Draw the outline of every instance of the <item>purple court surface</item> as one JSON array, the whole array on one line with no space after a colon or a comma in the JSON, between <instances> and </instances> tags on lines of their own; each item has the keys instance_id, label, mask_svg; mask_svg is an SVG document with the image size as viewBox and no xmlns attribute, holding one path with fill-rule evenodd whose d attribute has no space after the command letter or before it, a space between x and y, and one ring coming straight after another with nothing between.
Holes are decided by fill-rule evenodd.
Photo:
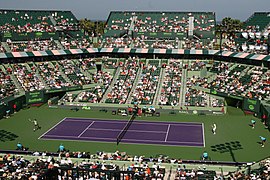
<instances>
[{"instance_id":1,"label":"purple court surface","mask_svg":"<svg viewBox=\"0 0 270 180\"><path fill-rule=\"evenodd\" d=\"M204 133L204 128L202 123L187 123L165 122L153 122L138 120L134 120L122 139L120 143L145 144L163 145L180 146L187 146L200 147L205 146ZM109 120L97 119L75 118L65 118L45 133L39 138L43 139L66 140L96 141L103 142L116 142L117 137L122 130L126 125L128 121L120 120Z\"/></svg>"}]
</instances>

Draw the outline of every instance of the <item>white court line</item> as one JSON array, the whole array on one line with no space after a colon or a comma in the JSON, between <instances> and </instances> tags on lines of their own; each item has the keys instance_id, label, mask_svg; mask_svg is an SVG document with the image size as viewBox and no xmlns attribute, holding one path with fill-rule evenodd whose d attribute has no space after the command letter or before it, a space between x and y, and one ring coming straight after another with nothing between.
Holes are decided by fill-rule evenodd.
<instances>
[{"instance_id":1,"label":"white court line","mask_svg":"<svg viewBox=\"0 0 270 180\"><path fill-rule=\"evenodd\" d=\"M82 137L78 138L77 136L67 136L51 135L45 135L48 137L56 137L56 138L58 137L62 138L60 137L65 138L73 138L84 139L88 139L90 141L94 139L101 140L99 139L103 140L108 139L108 140L112 140L116 141L116 138L112 138L100 137ZM123 138L122 140L126 141L130 141L145 142L151 142L164 143L164 141L152 140L143 140L131 139L127 139ZM194 144L201 144L203 143L194 142L190 142L174 141L167 141L167 143L179 143Z\"/></svg>"},{"instance_id":2,"label":"white court line","mask_svg":"<svg viewBox=\"0 0 270 180\"><path fill-rule=\"evenodd\" d=\"M161 131L150 131L136 130L130 130L130 128L127 132L127 133L130 132L134 132L149 133L165 133L167 132ZM94 130L109 131L122 131L122 129L110 129L96 128L90 128L90 130Z\"/></svg>"},{"instance_id":3,"label":"white court line","mask_svg":"<svg viewBox=\"0 0 270 180\"><path fill-rule=\"evenodd\" d=\"M146 124L161 125L165 125L184 126L202 126L203 134L203 144L205 148L205 138L204 129L204 125L203 123L193 124L192 123L188 124L183 124L180 121L179 124L174 124L179 122L174 122L173 123L173 124L162 122L161 123L163 124L155 124L160 122L151 122L153 123L146 121L141 121L139 122L134 122L132 123L139 124ZM47 131L41 135L38 139L40 139L46 134L58 125L65 120L65 121L84 122L86 121L84 120L78 120L81 119L85 119L93 121L93 119L89 118L80 118L76 117L72 119L67 119L73 117L66 117L60 121ZM106 123L126 123L124 122L120 122L116 121L110 122L109 118L108 120L107 120L96 118L94 119L99 120L101 120L96 122L96 123L99 122L106 121ZM189 142L171 141L165 141L166 142L170 142L191 144L200 144L202 143L194 142ZM165 142L163 141L147 140L126 139L125 139L123 140L137 141L141 142L142 141L147 141L152 142L150 141L157 142ZM70 137L74 137L79 138L75 136L63 136L51 135L47 135L45 136L52 137L64 137L68 138ZM107 139L116 140L112 138L99 138L97 137L95 138L89 137L93 139ZM90 138L88 137L80 137L80 139L85 139ZM158 133L166 133L161 131ZM122 119L117 119L120 120L124 120ZM186 122L184 123L188 123L190 122ZM77 119L77 120L74 119L78 118ZM46 139L46 137L43 138ZM129 131L131 131L130 129ZM147 132L149 132L148 130ZM156 132L158 132L157 130ZM193 147L192 145L191 147ZM87 128L86 129L87 131Z\"/></svg>"},{"instance_id":4,"label":"white court line","mask_svg":"<svg viewBox=\"0 0 270 180\"><path fill-rule=\"evenodd\" d=\"M96 120L103 121L119 121L117 120L124 121L128 121L125 119L114 119L98 118L93 118L77 117L64 117L67 119L73 119L75 122L77 118L80 122L80 118L82 120L83 118L85 122L85 120L98 121ZM168 123L168 121L156 121L142 120L138 120L141 122L146 122L161 123L165 125L167 125L171 123L182 124L187 124L200 125L203 123L197 122L179 122L175 121Z\"/></svg>"},{"instance_id":5,"label":"white court line","mask_svg":"<svg viewBox=\"0 0 270 180\"><path fill-rule=\"evenodd\" d=\"M204 123L202 123L202 128L203 138L203 142L204 148L206 144L205 143L205 138L204 127Z\"/></svg>"},{"instance_id":6,"label":"white court line","mask_svg":"<svg viewBox=\"0 0 270 180\"><path fill-rule=\"evenodd\" d=\"M167 140L170 128L170 124L169 123L167 130L165 140L166 143L167 141Z\"/></svg>"},{"instance_id":7,"label":"white court line","mask_svg":"<svg viewBox=\"0 0 270 180\"><path fill-rule=\"evenodd\" d=\"M164 124L165 123L159 124L159 122L145 122L133 121L131 125L134 124L149 124L154 125L165 126L171 124L169 125L180 126L200 126L203 124L180 124L182 123L176 124L172 124L168 123ZM85 122L85 120L77 120L73 119L69 119L65 121L70 122ZM108 123L114 123L112 124L118 123L125 124L128 122L126 121L122 122L114 121L112 119L112 122L108 121L105 122ZM102 121L96 121L96 123L100 122L104 122Z\"/></svg>"},{"instance_id":8,"label":"white court line","mask_svg":"<svg viewBox=\"0 0 270 180\"><path fill-rule=\"evenodd\" d=\"M78 137L80 137L92 126L95 122L96 121L92 121L81 134L80 133Z\"/></svg>"},{"instance_id":9,"label":"white court line","mask_svg":"<svg viewBox=\"0 0 270 180\"><path fill-rule=\"evenodd\" d=\"M60 121L53 126L39 137L38 139L39 139L50 131L57 126L66 119L66 117Z\"/></svg>"}]
</instances>

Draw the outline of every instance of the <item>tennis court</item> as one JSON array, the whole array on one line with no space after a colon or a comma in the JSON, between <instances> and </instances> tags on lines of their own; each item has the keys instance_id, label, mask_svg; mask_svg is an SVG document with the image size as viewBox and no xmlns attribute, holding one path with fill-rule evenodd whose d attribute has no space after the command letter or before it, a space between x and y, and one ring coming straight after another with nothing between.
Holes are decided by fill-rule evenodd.
<instances>
[{"instance_id":1,"label":"tennis court","mask_svg":"<svg viewBox=\"0 0 270 180\"><path fill-rule=\"evenodd\" d=\"M135 119L121 138L121 143L142 144L170 145L173 146L189 146L200 147L205 146L204 133L204 128L202 123L191 123L159 122L136 120ZM92 119L82 118L65 118L50 129L40 137L40 139L65 140L93 141L106 142L117 142L118 135L122 133L126 126L128 121L118 120Z\"/></svg>"}]
</instances>

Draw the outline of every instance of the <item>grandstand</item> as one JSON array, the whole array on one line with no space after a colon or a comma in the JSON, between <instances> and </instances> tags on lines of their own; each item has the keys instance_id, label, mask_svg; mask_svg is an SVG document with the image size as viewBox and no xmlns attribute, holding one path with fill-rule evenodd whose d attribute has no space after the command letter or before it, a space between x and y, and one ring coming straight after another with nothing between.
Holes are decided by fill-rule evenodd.
<instances>
[{"instance_id":1,"label":"grandstand","mask_svg":"<svg viewBox=\"0 0 270 180\"><path fill-rule=\"evenodd\" d=\"M245 21L243 26L241 32L237 33L237 38L235 38L235 44L236 48L242 50L240 51L249 52L256 52L260 54L269 54L268 48L267 48L269 44L269 37L270 17L269 12L256 12L253 14Z\"/></svg>"},{"instance_id":2,"label":"grandstand","mask_svg":"<svg viewBox=\"0 0 270 180\"><path fill-rule=\"evenodd\" d=\"M69 11L9 10L0 10L0 35L1 41L0 52L0 82L1 86L0 97L0 127L0 154L0 178L14 177L75 178L118 179L213 179L218 177L231 178L256 177L268 177L269 160L260 160L269 156L269 143L261 144L259 137L269 138L270 111L269 106L270 94L269 83L270 75L268 62L270 58L265 52L266 38L261 40L260 51L244 51L230 46L235 44L227 39L222 52L213 48L215 37L215 12L148 12L138 11L110 12L104 34L99 40L98 47L93 47L92 38L81 29L75 16ZM255 13L244 25L246 30L253 26L262 33L268 28L268 13ZM31 119L37 119L41 129L32 131ZM65 145L66 150L57 152L58 144ZM256 126L253 130L250 126L251 119L256 121ZM23 144L24 148L16 150L16 143ZM217 125L217 134L212 133L213 124ZM206 158L201 155L206 152L210 155ZM250 41L246 45L258 46ZM13 156L9 153L24 154Z\"/></svg>"},{"instance_id":3,"label":"grandstand","mask_svg":"<svg viewBox=\"0 0 270 180\"><path fill-rule=\"evenodd\" d=\"M79 29L79 23L75 16L69 11L60 11L18 10L0 10L0 28L1 34L0 36L2 41L1 46L2 51L7 52L11 52L26 51L24 52L39 51L64 49L77 48L86 48L91 46L90 38Z\"/></svg>"},{"instance_id":4,"label":"grandstand","mask_svg":"<svg viewBox=\"0 0 270 180\"><path fill-rule=\"evenodd\" d=\"M211 42L214 38L215 33L215 13L211 12L162 12L124 11L125 12L112 11L109 16L106 23L106 27L104 36L108 38L104 42L104 47L114 47L113 44L117 45L117 47L158 48L170 48L170 49L182 47L188 41L192 43L196 42L194 46L201 46ZM203 42L203 44L198 43L198 41Z\"/></svg>"}]
</instances>

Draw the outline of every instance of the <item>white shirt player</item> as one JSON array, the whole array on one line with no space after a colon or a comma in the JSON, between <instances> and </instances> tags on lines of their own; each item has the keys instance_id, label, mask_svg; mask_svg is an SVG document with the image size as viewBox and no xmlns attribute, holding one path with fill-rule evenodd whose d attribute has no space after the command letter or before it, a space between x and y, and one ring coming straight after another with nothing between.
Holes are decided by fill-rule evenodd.
<instances>
[{"instance_id":1,"label":"white shirt player","mask_svg":"<svg viewBox=\"0 0 270 180\"><path fill-rule=\"evenodd\" d=\"M217 127L215 123L212 125L212 130L213 134L216 134L216 131Z\"/></svg>"}]
</instances>

